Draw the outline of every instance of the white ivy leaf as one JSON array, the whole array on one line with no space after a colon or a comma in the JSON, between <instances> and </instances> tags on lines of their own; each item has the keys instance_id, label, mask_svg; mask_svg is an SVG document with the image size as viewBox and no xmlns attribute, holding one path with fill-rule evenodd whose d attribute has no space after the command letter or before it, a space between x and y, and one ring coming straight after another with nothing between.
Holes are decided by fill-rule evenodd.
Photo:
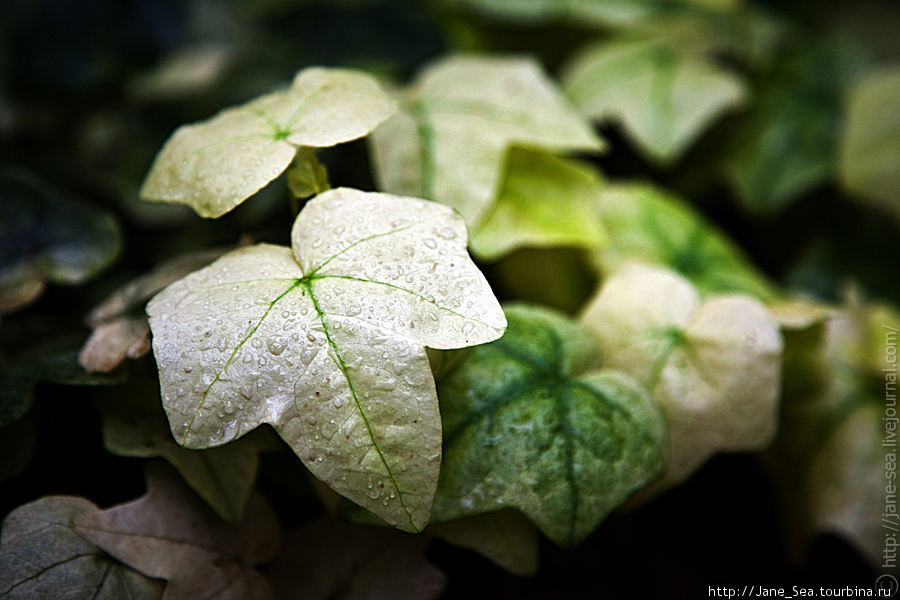
<instances>
[{"instance_id":1,"label":"white ivy leaf","mask_svg":"<svg viewBox=\"0 0 900 600\"><path fill-rule=\"evenodd\" d=\"M441 427L434 384L424 346L451 348L483 343L501 336L506 320L484 277L466 255L466 230L461 218L449 208L422 200L340 188L321 194L305 205L292 230L293 253L287 248L263 244L233 252L164 290L147 305L165 405L175 438L187 447L204 448L223 444L263 423L271 423L315 475L339 492L400 529L419 532L428 521L440 463Z\"/></svg>"},{"instance_id":2,"label":"white ivy leaf","mask_svg":"<svg viewBox=\"0 0 900 600\"><path fill-rule=\"evenodd\" d=\"M513 145L556 152L597 151L603 147L588 121L575 110L533 59L516 58L450 57L426 69L406 94L399 113L375 130L371 137L375 170L380 188L388 192L428 198L456 208L472 228L481 222L499 192L508 149Z\"/></svg>"},{"instance_id":3,"label":"white ivy leaf","mask_svg":"<svg viewBox=\"0 0 900 600\"><path fill-rule=\"evenodd\" d=\"M746 95L745 86L737 76L701 55L678 51L654 40L616 40L603 42L588 48L577 57L563 78L566 92L584 112L594 119L620 121L639 148L652 158L664 163L671 163L680 157L701 133L726 112L743 104Z\"/></svg>"},{"instance_id":4,"label":"white ivy leaf","mask_svg":"<svg viewBox=\"0 0 900 600\"><path fill-rule=\"evenodd\" d=\"M171 136L157 156L142 186L140 196L146 200L187 204L203 217L218 217L234 208L283 172L291 163L299 147L328 147L364 136L396 111L395 106L373 78L360 72L344 69L314 68L299 71L289 89L264 96L244 105L224 110L209 120L181 127Z\"/></svg>"},{"instance_id":5,"label":"white ivy leaf","mask_svg":"<svg viewBox=\"0 0 900 600\"><path fill-rule=\"evenodd\" d=\"M665 482L670 484L685 479L717 451L760 450L769 444L776 430L783 344L778 324L761 303L749 296L739 295L714 296L702 302L697 291L687 280L668 270L635 263L615 271L588 305L582 316L582 323L598 337L607 366L626 371L650 387L664 410L670 438L670 460Z\"/></svg>"}]
</instances>

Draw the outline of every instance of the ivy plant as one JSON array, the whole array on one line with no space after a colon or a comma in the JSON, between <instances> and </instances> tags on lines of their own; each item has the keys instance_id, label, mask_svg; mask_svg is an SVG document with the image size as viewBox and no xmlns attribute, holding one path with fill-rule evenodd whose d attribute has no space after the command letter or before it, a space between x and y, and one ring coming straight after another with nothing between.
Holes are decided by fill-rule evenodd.
<instances>
[{"instance_id":1,"label":"ivy plant","mask_svg":"<svg viewBox=\"0 0 900 600\"><path fill-rule=\"evenodd\" d=\"M255 0L142 3L99 0L61 16L52 1L14 2L0 22L0 600L39 597L169 599L583 597L632 595L638 579L645 597L702 596L711 585L767 584L794 574L867 579L899 571L883 563L886 471L884 440L892 440L900 285L896 277L900 158L896 35L900 20L882 0L851 8L845 0L781 6L754 0L430 0L418 3ZM641 579L652 562L662 577Z\"/></svg>"}]
</instances>

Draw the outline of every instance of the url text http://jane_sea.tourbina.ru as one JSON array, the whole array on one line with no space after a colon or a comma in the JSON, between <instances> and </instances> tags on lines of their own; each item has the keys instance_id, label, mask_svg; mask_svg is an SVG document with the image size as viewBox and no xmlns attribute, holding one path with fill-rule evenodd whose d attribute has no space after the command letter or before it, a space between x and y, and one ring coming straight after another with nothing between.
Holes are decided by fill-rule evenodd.
<instances>
[{"instance_id":1,"label":"url text http://jane_sea.tourbina.ru","mask_svg":"<svg viewBox=\"0 0 900 600\"><path fill-rule=\"evenodd\" d=\"M835 587L794 585L789 587L772 587L756 585L747 585L739 587L708 587L708 597L715 598L732 598L741 597L754 598L759 597L768 598L891 598L897 594L897 581L893 576L883 575L877 579L872 587L851 586Z\"/></svg>"}]
</instances>

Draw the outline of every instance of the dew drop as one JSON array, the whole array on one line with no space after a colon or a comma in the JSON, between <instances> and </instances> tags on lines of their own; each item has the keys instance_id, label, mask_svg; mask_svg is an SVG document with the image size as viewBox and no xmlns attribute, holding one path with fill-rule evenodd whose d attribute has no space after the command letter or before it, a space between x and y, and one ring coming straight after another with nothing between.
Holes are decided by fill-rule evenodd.
<instances>
[{"instance_id":1,"label":"dew drop","mask_svg":"<svg viewBox=\"0 0 900 600\"><path fill-rule=\"evenodd\" d=\"M306 337L309 342L316 342L316 338L314 334L311 332L307 332Z\"/></svg>"},{"instance_id":2,"label":"dew drop","mask_svg":"<svg viewBox=\"0 0 900 600\"><path fill-rule=\"evenodd\" d=\"M437 244L434 239L430 238L426 238L423 243L424 243L427 248L433 249L437 247Z\"/></svg>"},{"instance_id":3,"label":"dew drop","mask_svg":"<svg viewBox=\"0 0 900 600\"><path fill-rule=\"evenodd\" d=\"M192 366L188 365L184 365L183 369L185 373L189 373L193 371Z\"/></svg>"},{"instance_id":4,"label":"dew drop","mask_svg":"<svg viewBox=\"0 0 900 600\"><path fill-rule=\"evenodd\" d=\"M272 337L266 339L266 347L273 355L278 356L284 351L287 346L287 342L284 338L278 337Z\"/></svg>"},{"instance_id":5,"label":"dew drop","mask_svg":"<svg viewBox=\"0 0 900 600\"><path fill-rule=\"evenodd\" d=\"M437 234L442 238L449 240L456 238L457 236L456 232L452 228L448 227L445 227Z\"/></svg>"}]
</instances>

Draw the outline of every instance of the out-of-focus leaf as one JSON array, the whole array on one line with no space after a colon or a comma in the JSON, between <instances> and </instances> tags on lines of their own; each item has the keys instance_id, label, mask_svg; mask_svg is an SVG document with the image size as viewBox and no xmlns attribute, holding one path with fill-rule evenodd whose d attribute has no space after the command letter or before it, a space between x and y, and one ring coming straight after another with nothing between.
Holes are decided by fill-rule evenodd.
<instances>
[{"instance_id":1,"label":"out-of-focus leaf","mask_svg":"<svg viewBox=\"0 0 900 600\"><path fill-rule=\"evenodd\" d=\"M344 524L327 519L320 519L287 535L283 550L268 572L280 600L377 600L388 598L395 600L428 600L438 598L446 586L446 576L425 560L423 553L426 539L405 535L389 529L378 529Z\"/></svg>"},{"instance_id":2,"label":"out-of-focus leaf","mask_svg":"<svg viewBox=\"0 0 900 600\"><path fill-rule=\"evenodd\" d=\"M94 277L116 258L120 249L120 233L116 221L108 214L82 206L49 190L41 183L25 175L6 170L0 172L0 313L11 312L25 307L41 295L45 282L60 285L77 286Z\"/></svg>"},{"instance_id":3,"label":"out-of-focus leaf","mask_svg":"<svg viewBox=\"0 0 900 600\"><path fill-rule=\"evenodd\" d=\"M30 409L34 398L34 389L37 383L43 381L66 385L85 385L89 386L108 385L115 385L123 383L127 377L127 372L120 370L107 374L92 374L83 370L77 363L78 350L74 348L48 350L34 357L19 363L9 364L0 363L0 427L18 419Z\"/></svg>"},{"instance_id":4,"label":"out-of-focus leaf","mask_svg":"<svg viewBox=\"0 0 900 600\"><path fill-rule=\"evenodd\" d=\"M149 326L145 317L122 317L97 325L78 354L78 362L88 372L108 373L112 371L124 362L125 358L137 359L147 354L151 350L150 333Z\"/></svg>"},{"instance_id":5,"label":"out-of-focus leaf","mask_svg":"<svg viewBox=\"0 0 900 600\"><path fill-rule=\"evenodd\" d=\"M567 246L595 248L601 245L605 238L598 210L598 201L604 185L598 173L589 166L572 160L541 153L512 148L509 154L507 170L496 204L473 234L470 244L473 254L485 260L496 259L519 247L542 247Z\"/></svg>"},{"instance_id":6,"label":"out-of-focus leaf","mask_svg":"<svg viewBox=\"0 0 900 600\"><path fill-rule=\"evenodd\" d=\"M304 199L314 196L331 188L325 167L319 162L311 148L300 147L294 161L287 172L287 182L294 199Z\"/></svg>"},{"instance_id":7,"label":"out-of-focus leaf","mask_svg":"<svg viewBox=\"0 0 900 600\"><path fill-rule=\"evenodd\" d=\"M898 526L900 519L886 504L887 486L897 487L891 464L897 464L898 413L897 406L897 347L900 342L900 315L895 308L882 304L866 304L852 297L845 308L821 326L811 328L805 339L794 333L788 336L793 359L786 367L786 386L782 431L774 452L776 473L780 476L794 530L794 542L802 547L819 532L831 532L846 538L874 565L883 566L886 535Z\"/></svg>"},{"instance_id":8,"label":"out-of-focus leaf","mask_svg":"<svg viewBox=\"0 0 900 600\"><path fill-rule=\"evenodd\" d=\"M538 535L535 526L515 510L502 510L495 512L478 515L447 523L429 526L428 532L451 544L476 551L507 571L521 577L529 577L535 575L538 569Z\"/></svg>"},{"instance_id":9,"label":"out-of-focus leaf","mask_svg":"<svg viewBox=\"0 0 900 600\"><path fill-rule=\"evenodd\" d=\"M841 147L841 179L846 190L863 200L884 208L900 219L900 66L875 71L860 81L850 90L844 135Z\"/></svg>"},{"instance_id":10,"label":"out-of-focus leaf","mask_svg":"<svg viewBox=\"0 0 900 600\"><path fill-rule=\"evenodd\" d=\"M579 543L631 494L659 477L665 469L666 437L662 414L645 389L624 373L596 369L597 352L590 335L556 311L528 306L506 307L509 328L501 340L472 349L460 366L440 383L441 412L445 429L444 453L433 516L436 523L508 508L518 508L555 542L566 547Z\"/></svg>"},{"instance_id":11,"label":"out-of-focus leaf","mask_svg":"<svg viewBox=\"0 0 900 600\"><path fill-rule=\"evenodd\" d=\"M696 212L681 198L650 185L642 184L620 184L608 186L603 192L600 201L600 210L602 221L610 237L606 246L594 253L593 258L603 272L612 273L622 265L632 261L642 261L662 265L677 272L689 280L705 295L732 292L746 293L764 300L773 299L777 293L774 288L747 259L734 243Z\"/></svg>"},{"instance_id":12,"label":"out-of-focus leaf","mask_svg":"<svg viewBox=\"0 0 900 600\"><path fill-rule=\"evenodd\" d=\"M116 561L75 531L74 522L78 517L97 513L97 506L82 498L56 496L43 498L14 510L3 522L0 538L0 596L6 600L33 600L39 598L64 598L74 600L119 600L126 598L137 600L159 600L163 594L163 583L149 578Z\"/></svg>"},{"instance_id":13,"label":"out-of-focus leaf","mask_svg":"<svg viewBox=\"0 0 900 600\"><path fill-rule=\"evenodd\" d=\"M457 209L471 228L477 228L500 193L507 153L512 145L551 152L598 151L603 145L587 121L572 107L534 60L521 58L492 58L472 56L447 58L427 68L404 94L400 112L375 130L370 139L373 147L375 171L381 190L434 200Z\"/></svg>"},{"instance_id":14,"label":"out-of-focus leaf","mask_svg":"<svg viewBox=\"0 0 900 600\"><path fill-rule=\"evenodd\" d=\"M128 86L130 92L135 98L145 101L159 101L163 102L184 100L208 91L224 77L235 58L236 48L222 43L199 43L178 49L171 54L159 65L151 71L134 78Z\"/></svg>"},{"instance_id":15,"label":"out-of-focus leaf","mask_svg":"<svg viewBox=\"0 0 900 600\"><path fill-rule=\"evenodd\" d=\"M620 122L639 149L651 158L662 163L671 163L678 159L688 148L714 121L743 104L746 96L745 86L738 76L702 55L678 50L662 42L651 39L621 39L601 42L586 49L574 59L563 78L564 88L569 96L590 118L603 122Z\"/></svg>"},{"instance_id":16,"label":"out-of-focus leaf","mask_svg":"<svg viewBox=\"0 0 900 600\"><path fill-rule=\"evenodd\" d=\"M831 178L837 167L837 146L842 125L842 98L845 90L867 65L867 55L857 47L835 40L823 40L787 54L773 63L773 68L761 81L751 110L743 119L722 162L725 177L734 189L747 211L763 214L777 212L799 196Z\"/></svg>"},{"instance_id":17,"label":"out-of-focus leaf","mask_svg":"<svg viewBox=\"0 0 900 600\"><path fill-rule=\"evenodd\" d=\"M78 356L78 364L89 372L109 373L119 366L126 358L138 359L150 351L150 329L146 318L143 313L143 306L150 298L171 283L205 266L223 254L226 249L207 249L176 257L159 265L150 272L135 279L117 290L88 314L86 321L94 330L85 342Z\"/></svg>"},{"instance_id":18,"label":"out-of-focus leaf","mask_svg":"<svg viewBox=\"0 0 900 600\"><path fill-rule=\"evenodd\" d=\"M583 27L588 26L600 28L637 25L658 11L667 9L674 3L661 0L443 0L446 5L473 9L493 18L500 18L524 24L566 23ZM700 6L715 10L730 10L742 4L742 0L679 0L682 4Z\"/></svg>"},{"instance_id":19,"label":"out-of-focus leaf","mask_svg":"<svg viewBox=\"0 0 900 600\"><path fill-rule=\"evenodd\" d=\"M208 267L169 286L147 305L164 402L175 439L189 448L206 448L224 444L264 423L271 423L313 473L340 493L399 528L419 532L427 523L439 468L441 427L434 385L424 346L451 348L484 343L502 335L506 320L487 282L466 253L466 228L460 216L445 206L421 200L340 188L323 193L307 203L293 225L292 249L264 244L231 252Z\"/></svg>"},{"instance_id":20,"label":"out-of-focus leaf","mask_svg":"<svg viewBox=\"0 0 900 600\"><path fill-rule=\"evenodd\" d=\"M162 463L150 463L146 470L148 489L146 495L134 501L101 511L83 512L73 516L72 521L77 533L117 559L148 576L167 580L164 600L266 600L274 597L267 580L252 567L271 559L277 552L280 534L275 514L259 495L252 497L244 519L239 525L230 525L213 514L204 502L191 491L171 468Z\"/></svg>"},{"instance_id":21,"label":"out-of-focus leaf","mask_svg":"<svg viewBox=\"0 0 900 600\"><path fill-rule=\"evenodd\" d=\"M373 78L360 72L344 69L308 68L299 72L288 90L269 94L244 105L224 110L209 120L179 128L166 143L151 167L139 193L146 200L188 204L202 217L215 218L230 211L279 175L290 165L300 147L328 147L364 136L396 111L395 106Z\"/></svg>"},{"instance_id":22,"label":"out-of-focus leaf","mask_svg":"<svg viewBox=\"0 0 900 600\"><path fill-rule=\"evenodd\" d=\"M239 440L223 446L206 450L189 450L178 445L172 436L160 400L157 386L140 380L133 384L104 395L99 404L103 417L103 437L106 450L121 456L144 457L161 457L173 465L197 494L201 496L218 515L227 522L236 523L241 520L255 482L260 453L277 449L279 445L266 430L258 430Z\"/></svg>"},{"instance_id":23,"label":"out-of-focus leaf","mask_svg":"<svg viewBox=\"0 0 900 600\"><path fill-rule=\"evenodd\" d=\"M582 314L582 323L597 336L607 366L625 371L650 387L665 413L670 445L669 467L664 484L676 483L688 477L713 454L720 451L763 449L771 442L776 430L783 344L778 325L761 303L746 295L714 296L702 302L695 288L686 280L672 272L655 266L632 264L621 268L606 281Z\"/></svg>"}]
</instances>

